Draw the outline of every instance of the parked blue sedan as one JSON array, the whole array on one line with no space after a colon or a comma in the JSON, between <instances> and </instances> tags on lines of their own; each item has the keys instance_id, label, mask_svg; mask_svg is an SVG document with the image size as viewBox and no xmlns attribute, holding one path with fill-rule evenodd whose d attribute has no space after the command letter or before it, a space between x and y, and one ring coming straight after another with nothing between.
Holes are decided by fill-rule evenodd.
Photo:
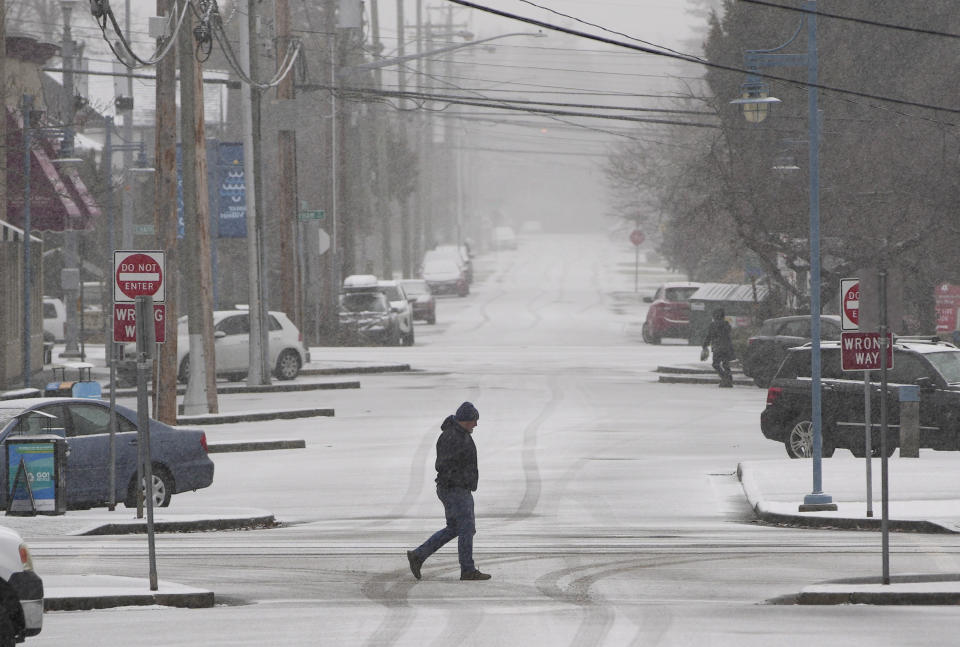
<instances>
[{"instance_id":1,"label":"parked blue sedan","mask_svg":"<svg viewBox=\"0 0 960 647\"><path fill-rule=\"evenodd\" d=\"M0 484L8 482L7 466L2 453L3 444L9 437L20 435L55 434L65 437L67 442L66 475L66 505L72 509L107 505L109 501L109 468L110 410L107 402L82 398L49 397L0 401ZM176 428L150 419L150 434L154 504L167 507L173 494L204 488L212 485L214 465L207 452L206 436L202 430ZM131 507L136 505L137 445L137 412L116 404L115 463L115 500ZM6 487L0 487L0 508L6 508Z\"/></svg>"}]
</instances>

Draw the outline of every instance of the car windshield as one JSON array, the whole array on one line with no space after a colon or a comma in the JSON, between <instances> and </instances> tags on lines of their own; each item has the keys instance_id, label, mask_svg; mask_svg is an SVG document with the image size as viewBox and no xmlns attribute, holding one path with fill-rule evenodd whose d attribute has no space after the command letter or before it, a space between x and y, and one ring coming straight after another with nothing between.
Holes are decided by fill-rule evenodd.
<instances>
[{"instance_id":1,"label":"car windshield","mask_svg":"<svg viewBox=\"0 0 960 647\"><path fill-rule=\"evenodd\" d=\"M425 274L442 273L459 273L459 269L453 261L438 260L432 262L424 267L423 272Z\"/></svg>"},{"instance_id":2,"label":"car windshield","mask_svg":"<svg viewBox=\"0 0 960 647\"><path fill-rule=\"evenodd\" d=\"M385 312L389 311L387 304L385 295L378 292L367 292L365 293L353 293L342 295L340 301L342 308L349 312Z\"/></svg>"},{"instance_id":3,"label":"car windshield","mask_svg":"<svg viewBox=\"0 0 960 647\"><path fill-rule=\"evenodd\" d=\"M0 429L4 428L10 421L23 411L22 407L17 408L0 408Z\"/></svg>"},{"instance_id":4,"label":"car windshield","mask_svg":"<svg viewBox=\"0 0 960 647\"><path fill-rule=\"evenodd\" d=\"M386 286L381 286L381 290L386 294L387 298L391 301L400 301L405 298L400 294L400 290L397 286L391 285L384 285Z\"/></svg>"},{"instance_id":5,"label":"car windshield","mask_svg":"<svg viewBox=\"0 0 960 647\"><path fill-rule=\"evenodd\" d=\"M697 291L698 287L674 287L665 289L665 299L668 301L688 301L693 294Z\"/></svg>"},{"instance_id":6,"label":"car windshield","mask_svg":"<svg viewBox=\"0 0 960 647\"><path fill-rule=\"evenodd\" d=\"M960 383L960 351L953 350L943 352L927 353L924 355L949 384L955 384Z\"/></svg>"}]
</instances>

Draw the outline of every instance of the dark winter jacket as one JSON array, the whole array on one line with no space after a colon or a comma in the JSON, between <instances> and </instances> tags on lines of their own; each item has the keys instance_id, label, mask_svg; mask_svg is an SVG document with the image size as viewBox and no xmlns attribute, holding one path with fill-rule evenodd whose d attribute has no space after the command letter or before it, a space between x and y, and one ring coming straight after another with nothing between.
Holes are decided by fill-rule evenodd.
<instances>
[{"instance_id":1,"label":"dark winter jacket","mask_svg":"<svg viewBox=\"0 0 960 647\"><path fill-rule=\"evenodd\" d=\"M25 626L25 618L19 598L13 587L5 580L0 577L0 647L14 646L22 637Z\"/></svg>"},{"instance_id":2,"label":"dark winter jacket","mask_svg":"<svg viewBox=\"0 0 960 647\"><path fill-rule=\"evenodd\" d=\"M436 444L436 452L437 456L435 466L437 473L436 483L441 487L449 488L454 487L465 488L476 492L478 481L477 454L475 445L470 432L456 422L455 418L451 415L444 420L441 426L442 432Z\"/></svg>"},{"instance_id":3,"label":"dark winter jacket","mask_svg":"<svg viewBox=\"0 0 960 647\"><path fill-rule=\"evenodd\" d=\"M724 359L728 360L734 358L734 351L731 339L731 325L724 319L713 319L710 323L702 345L704 349L710 346L715 359Z\"/></svg>"}]
</instances>

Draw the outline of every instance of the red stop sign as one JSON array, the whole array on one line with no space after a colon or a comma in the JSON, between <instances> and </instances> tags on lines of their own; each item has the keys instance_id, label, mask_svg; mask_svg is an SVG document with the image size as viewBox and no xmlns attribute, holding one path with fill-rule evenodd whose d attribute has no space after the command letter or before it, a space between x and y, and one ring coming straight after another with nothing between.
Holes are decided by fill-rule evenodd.
<instances>
[{"instance_id":1,"label":"red stop sign","mask_svg":"<svg viewBox=\"0 0 960 647\"><path fill-rule=\"evenodd\" d=\"M124 296L132 300L137 296L151 296L159 294L157 299L162 301L163 269L162 258L158 258L156 254L140 253L131 253L117 258L115 275L116 287Z\"/></svg>"},{"instance_id":2,"label":"red stop sign","mask_svg":"<svg viewBox=\"0 0 960 647\"><path fill-rule=\"evenodd\" d=\"M635 246L639 246L644 242L645 238L643 232L638 229L634 229L630 234L630 240Z\"/></svg>"}]
</instances>

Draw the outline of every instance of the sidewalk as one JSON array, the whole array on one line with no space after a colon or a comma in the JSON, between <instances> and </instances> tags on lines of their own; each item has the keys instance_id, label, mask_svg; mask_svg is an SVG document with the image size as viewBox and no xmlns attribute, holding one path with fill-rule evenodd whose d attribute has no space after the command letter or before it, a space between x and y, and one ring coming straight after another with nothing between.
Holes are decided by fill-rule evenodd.
<instances>
[{"instance_id":1,"label":"sidewalk","mask_svg":"<svg viewBox=\"0 0 960 647\"><path fill-rule=\"evenodd\" d=\"M839 453L822 461L822 492L831 496L837 507L836 511L799 512L799 506L813 489L812 461L789 459L741 462L737 468L737 474L749 504L759 519L769 524L807 528L847 530L881 530L881 458L871 459L873 516L867 516L866 477L866 461ZM895 455L888 460L889 531L951 534L960 533L960 453L921 450L919 458L900 458ZM800 604L960 604L960 573L939 574L899 574L891 577L890 585L881 584L879 576L826 582L806 587L797 595L796 602Z\"/></svg>"},{"instance_id":2,"label":"sidewalk","mask_svg":"<svg viewBox=\"0 0 960 647\"><path fill-rule=\"evenodd\" d=\"M44 586L44 607L46 611L84 610L124 606L157 605L197 608L215 606L215 592L160 580L157 592L150 590L146 569L143 577L128 577L91 574L85 575L61 575L40 573ZM63 515L3 516L0 524L31 538L29 543L42 541L46 537L146 534L146 510L143 518L136 518L136 511L119 503L113 513L104 507L87 510L72 510ZM184 513L156 507L154 514L155 534L267 528L277 525L273 514L265 510L240 508L225 514Z\"/></svg>"}]
</instances>

